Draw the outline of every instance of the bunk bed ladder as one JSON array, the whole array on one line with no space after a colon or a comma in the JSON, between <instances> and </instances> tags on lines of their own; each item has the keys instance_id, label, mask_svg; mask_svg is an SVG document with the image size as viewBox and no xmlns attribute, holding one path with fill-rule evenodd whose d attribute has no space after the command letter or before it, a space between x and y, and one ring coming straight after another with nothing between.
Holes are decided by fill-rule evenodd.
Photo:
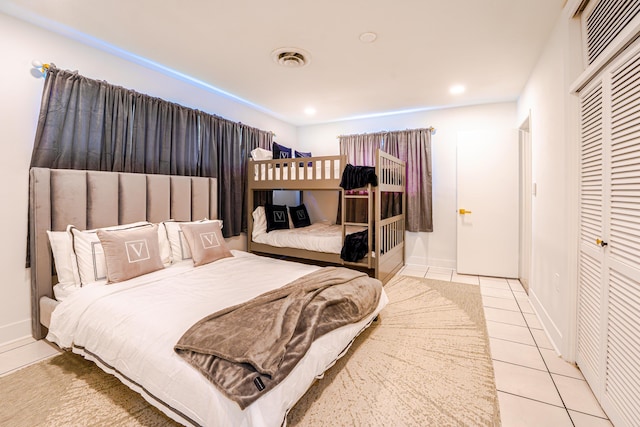
<instances>
[{"instance_id":1,"label":"bunk bed ladder","mask_svg":"<svg viewBox=\"0 0 640 427\"><path fill-rule=\"evenodd\" d=\"M345 241L346 235L346 226L364 226L368 231L368 240L367 244L369 249L366 256L361 261L355 262L344 262L345 265L351 265L365 267L369 269L374 268L375 258L372 254L371 248L373 248L373 232L375 223L374 210L373 186L369 184L361 189L358 189L366 191L366 194L361 194L361 191L357 194L348 194L343 188L341 191L341 204L342 202L341 217L343 242ZM347 201L355 199L367 199L367 223L350 222L346 222ZM379 208L376 203L376 209L380 209Z\"/></svg>"}]
</instances>

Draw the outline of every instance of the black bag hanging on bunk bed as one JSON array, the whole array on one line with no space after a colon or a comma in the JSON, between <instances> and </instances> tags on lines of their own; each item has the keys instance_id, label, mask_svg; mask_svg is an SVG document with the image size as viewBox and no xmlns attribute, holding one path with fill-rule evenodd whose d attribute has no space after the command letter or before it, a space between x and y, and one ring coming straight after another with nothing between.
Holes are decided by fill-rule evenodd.
<instances>
[{"instance_id":1,"label":"black bag hanging on bunk bed","mask_svg":"<svg viewBox=\"0 0 640 427\"><path fill-rule=\"evenodd\" d=\"M374 186L378 186L378 180L375 171L375 167L367 166L354 166L348 163L343 171L340 185L343 189L348 190L360 188L364 187L368 184L372 184Z\"/></svg>"},{"instance_id":2,"label":"black bag hanging on bunk bed","mask_svg":"<svg viewBox=\"0 0 640 427\"><path fill-rule=\"evenodd\" d=\"M342 260L349 262L356 262L363 258L368 253L368 230L363 230L345 236L345 241L340 255Z\"/></svg>"}]
</instances>

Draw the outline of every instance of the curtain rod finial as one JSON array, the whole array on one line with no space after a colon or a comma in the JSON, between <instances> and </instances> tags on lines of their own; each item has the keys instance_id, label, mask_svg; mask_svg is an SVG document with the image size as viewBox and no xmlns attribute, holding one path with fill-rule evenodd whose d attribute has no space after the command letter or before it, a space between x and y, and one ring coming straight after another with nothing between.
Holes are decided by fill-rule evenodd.
<instances>
[{"instance_id":1,"label":"curtain rod finial","mask_svg":"<svg viewBox=\"0 0 640 427\"><path fill-rule=\"evenodd\" d=\"M50 67L50 64L46 63L43 64L41 61L37 60L32 60L31 64L35 70L36 69L44 76Z\"/></svg>"}]
</instances>

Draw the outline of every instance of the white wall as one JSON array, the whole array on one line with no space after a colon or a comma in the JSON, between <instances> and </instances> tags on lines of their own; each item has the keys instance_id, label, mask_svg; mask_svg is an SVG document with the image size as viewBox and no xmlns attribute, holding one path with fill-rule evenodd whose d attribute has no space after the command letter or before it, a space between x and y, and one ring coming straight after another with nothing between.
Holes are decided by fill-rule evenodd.
<instances>
[{"instance_id":1,"label":"white wall","mask_svg":"<svg viewBox=\"0 0 640 427\"><path fill-rule=\"evenodd\" d=\"M25 268L28 197L28 173L44 79L32 76L31 61L53 62L60 68L74 70L87 77L98 79L211 113L258 128L275 132L282 140L295 140L296 128L248 106L192 84L168 76L69 39L0 13L0 51L3 57L0 73L0 128L2 132L0 139L0 180L3 184L0 188L0 223L5 225L0 252L0 270L2 274L0 285L0 349L31 335L30 324L30 285L29 270Z\"/></svg>"},{"instance_id":2,"label":"white wall","mask_svg":"<svg viewBox=\"0 0 640 427\"><path fill-rule=\"evenodd\" d=\"M518 116L520 124L530 114L530 124L532 155L532 181L537 184L537 192L532 201L532 259L530 285L530 299L557 351L567 359L572 360L575 347L575 312L577 281L577 173L577 152L576 135L578 123L576 116L576 98L569 93L569 86L579 71L580 50L571 44L575 22L570 21L566 13L559 19L534 69L518 102Z\"/></svg>"},{"instance_id":3,"label":"white wall","mask_svg":"<svg viewBox=\"0 0 640 427\"><path fill-rule=\"evenodd\" d=\"M456 182L456 139L459 131L507 128L516 128L530 110L533 153L533 178L539 189L533 204L533 259L531 285L533 303L558 348L568 353L572 325L570 304L575 300L575 258L571 244L573 188L567 178L575 175L575 149L566 123L570 122L566 61L568 38L566 20L556 28L518 103L505 103L428 111L296 128L245 105L192 85L4 15L0 13L0 50L4 55L0 70L0 150L0 180L1 220L6 226L0 251L0 269L3 273L0 285L0 348L30 335L30 293L29 270L24 268L26 248L28 171L44 79L31 75L31 60L56 63L59 68L76 69L83 75L113 83L276 133L279 143L318 155L338 154L337 135L433 126L438 129L433 138L433 179L434 233L407 233L407 261L413 264L455 267Z\"/></svg>"},{"instance_id":4,"label":"white wall","mask_svg":"<svg viewBox=\"0 0 640 427\"><path fill-rule=\"evenodd\" d=\"M332 123L298 128L297 147L304 151L310 151L315 155L331 155L340 153L337 136L342 135L389 130L398 130L433 126L438 130L432 138L433 196L433 213L434 231L430 233L407 233L407 244L406 255L408 264L437 266L455 268L456 262L456 150L458 132L467 131L497 129L517 129L516 116L516 102L435 110ZM313 201L321 206L330 206L331 214L324 213L324 219L335 219L336 197L330 197L326 200ZM309 200L305 194L305 204Z\"/></svg>"}]
</instances>

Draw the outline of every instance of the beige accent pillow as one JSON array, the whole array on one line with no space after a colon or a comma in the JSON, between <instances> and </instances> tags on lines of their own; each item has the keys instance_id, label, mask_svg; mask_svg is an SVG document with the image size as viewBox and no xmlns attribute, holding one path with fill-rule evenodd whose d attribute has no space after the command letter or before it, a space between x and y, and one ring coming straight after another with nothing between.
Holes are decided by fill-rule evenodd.
<instances>
[{"instance_id":1,"label":"beige accent pillow","mask_svg":"<svg viewBox=\"0 0 640 427\"><path fill-rule=\"evenodd\" d=\"M202 219L204 220L195 221L181 222L170 220L162 223L165 227L168 240L170 245L172 261L174 263L193 258L192 257L191 252L181 229L181 224L190 224L208 222L218 222L221 229L223 225L222 220L214 220Z\"/></svg>"},{"instance_id":2,"label":"beige accent pillow","mask_svg":"<svg viewBox=\"0 0 640 427\"><path fill-rule=\"evenodd\" d=\"M81 231L71 224L67 227L67 232L71 233L73 240L73 249L77 260L77 264L82 285L97 282L106 283L106 264L101 243L97 235L97 229ZM144 221L104 228L104 230L125 230L137 229L145 227L150 227L151 223Z\"/></svg>"},{"instance_id":3,"label":"beige accent pillow","mask_svg":"<svg viewBox=\"0 0 640 427\"><path fill-rule=\"evenodd\" d=\"M153 226L130 230L110 231L101 229L97 231L105 256L107 278L109 283L119 282L164 268L160 254L157 225Z\"/></svg>"},{"instance_id":4,"label":"beige accent pillow","mask_svg":"<svg viewBox=\"0 0 640 427\"><path fill-rule=\"evenodd\" d=\"M181 224L180 227L189 247L195 267L205 264L224 258L234 256L227 247L221 232L220 224L216 222L205 222L203 223Z\"/></svg>"}]
</instances>

